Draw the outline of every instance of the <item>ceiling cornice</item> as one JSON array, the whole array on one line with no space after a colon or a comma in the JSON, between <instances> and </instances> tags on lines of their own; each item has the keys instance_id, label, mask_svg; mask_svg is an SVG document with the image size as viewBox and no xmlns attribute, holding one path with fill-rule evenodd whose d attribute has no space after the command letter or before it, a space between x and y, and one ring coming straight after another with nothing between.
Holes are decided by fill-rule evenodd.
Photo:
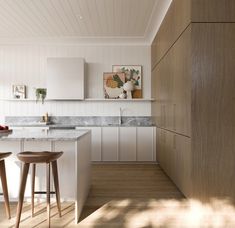
<instances>
[{"instance_id":1,"label":"ceiling cornice","mask_svg":"<svg viewBox=\"0 0 235 228\"><path fill-rule=\"evenodd\" d=\"M171 4L172 0L158 0L155 4L154 8L151 15L148 26L145 32L145 42L151 45L158 31L165 16Z\"/></svg>"}]
</instances>

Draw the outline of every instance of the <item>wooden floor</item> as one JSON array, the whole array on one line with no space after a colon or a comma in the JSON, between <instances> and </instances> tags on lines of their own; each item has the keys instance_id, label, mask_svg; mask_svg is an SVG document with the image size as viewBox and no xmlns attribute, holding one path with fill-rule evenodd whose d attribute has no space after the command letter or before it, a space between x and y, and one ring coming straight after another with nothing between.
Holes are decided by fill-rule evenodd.
<instances>
[{"instance_id":1,"label":"wooden floor","mask_svg":"<svg viewBox=\"0 0 235 228\"><path fill-rule=\"evenodd\" d=\"M56 205L52 203L51 227L72 227L115 228L117 227L124 228L179 227L226 227L225 224L229 227L235 227L235 211L233 207L226 203L228 202L214 201L209 205L204 205L199 202L192 200L186 200L182 194L157 165L93 165L92 176L92 188L79 224L74 225L74 207L73 203L62 203L62 218L58 217ZM35 208L36 216L31 219L30 212L30 204L25 204L23 211L20 227L47 227L46 216L46 209L44 203L38 203ZM14 227L16 207L16 203L11 205L11 209L13 217L10 221L6 219L3 204L0 204L0 228L10 227ZM223 226L217 226L218 224Z\"/></svg>"}]
</instances>

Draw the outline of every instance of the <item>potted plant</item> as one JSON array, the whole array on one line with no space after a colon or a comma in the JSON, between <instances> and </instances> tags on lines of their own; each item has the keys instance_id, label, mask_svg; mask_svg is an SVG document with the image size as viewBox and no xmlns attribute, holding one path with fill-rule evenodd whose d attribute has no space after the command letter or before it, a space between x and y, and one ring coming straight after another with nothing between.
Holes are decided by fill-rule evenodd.
<instances>
[{"instance_id":1,"label":"potted plant","mask_svg":"<svg viewBox=\"0 0 235 228\"><path fill-rule=\"evenodd\" d=\"M43 105L44 103L44 101L46 97L47 91L47 89L45 88L36 88L36 101L37 103L40 99L42 102Z\"/></svg>"}]
</instances>

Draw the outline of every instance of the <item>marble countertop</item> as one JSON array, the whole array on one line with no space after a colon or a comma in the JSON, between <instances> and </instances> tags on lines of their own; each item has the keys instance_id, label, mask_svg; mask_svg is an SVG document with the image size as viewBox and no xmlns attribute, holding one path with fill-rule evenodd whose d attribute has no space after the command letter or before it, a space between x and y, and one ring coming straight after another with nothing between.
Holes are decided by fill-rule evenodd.
<instances>
[{"instance_id":1,"label":"marble countertop","mask_svg":"<svg viewBox=\"0 0 235 228\"><path fill-rule=\"evenodd\" d=\"M81 137L91 131L89 130L42 130L38 129L34 130L29 130L25 129L23 130L15 130L10 134L1 134L0 132L0 141L8 141L21 140L25 140L32 141L30 140L41 141L75 141Z\"/></svg>"},{"instance_id":2,"label":"marble countertop","mask_svg":"<svg viewBox=\"0 0 235 228\"><path fill-rule=\"evenodd\" d=\"M133 125L123 124L115 124L95 125L96 124L90 125L78 125L60 124L50 124L46 125L30 123L28 124L20 124L8 125L11 127L48 127L50 129L56 129L60 128L67 129L75 129L77 127L88 127L86 128L93 127L151 127L156 125L137 124Z\"/></svg>"}]
</instances>

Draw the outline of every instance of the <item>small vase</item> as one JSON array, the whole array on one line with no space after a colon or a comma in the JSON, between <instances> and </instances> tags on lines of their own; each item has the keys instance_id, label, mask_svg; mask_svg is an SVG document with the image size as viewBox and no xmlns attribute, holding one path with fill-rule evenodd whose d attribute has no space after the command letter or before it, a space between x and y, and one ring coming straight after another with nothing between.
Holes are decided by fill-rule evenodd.
<instances>
[{"instance_id":1,"label":"small vase","mask_svg":"<svg viewBox=\"0 0 235 228\"><path fill-rule=\"evenodd\" d=\"M132 92L134 89L134 83L133 85L132 81L128 81L123 85L123 89L127 92L127 99L132 99Z\"/></svg>"}]
</instances>

